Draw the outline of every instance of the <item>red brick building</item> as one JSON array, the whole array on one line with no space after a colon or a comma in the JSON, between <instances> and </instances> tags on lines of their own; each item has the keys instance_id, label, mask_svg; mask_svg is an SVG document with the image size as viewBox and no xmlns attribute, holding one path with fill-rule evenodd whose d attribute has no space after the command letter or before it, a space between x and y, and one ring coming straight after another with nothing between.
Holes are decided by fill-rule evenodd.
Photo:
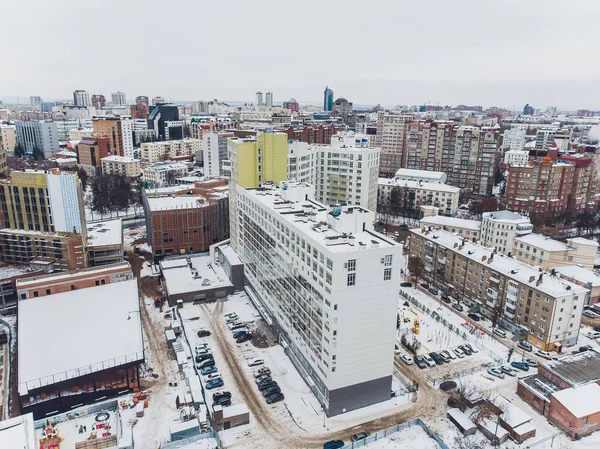
<instances>
[{"instance_id":1,"label":"red brick building","mask_svg":"<svg viewBox=\"0 0 600 449\"><path fill-rule=\"evenodd\" d=\"M331 144L331 137L336 134L338 130L341 131L345 128L341 126L336 127L333 123L329 125L320 125L317 127L313 127L305 126L301 128L290 127L282 131L288 135L289 140L292 140L304 142L312 144Z\"/></svg>"},{"instance_id":2,"label":"red brick building","mask_svg":"<svg viewBox=\"0 0 600 449\"><path fill-rule=\"evenodd\" d=\"M179 186L171 188L144 190L143 199L146 219L148 243L151 245L154 258L160 258L166 255L182 254L208 251L211 245L229 238L229 206L227 180L213 180L195 184L191 186Z\"/></svg>"}]
</instances>

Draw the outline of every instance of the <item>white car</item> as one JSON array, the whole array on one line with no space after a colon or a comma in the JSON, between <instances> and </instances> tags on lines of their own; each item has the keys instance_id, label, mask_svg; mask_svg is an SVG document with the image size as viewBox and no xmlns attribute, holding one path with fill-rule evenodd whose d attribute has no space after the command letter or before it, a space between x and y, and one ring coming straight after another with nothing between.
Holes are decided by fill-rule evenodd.
<instances>
[{"instance_id":1,"label":"white car","mask_svg":"<svg viewBox=\"0 0 600 449\"><path fill-rule=\"evenodd\" d=\"M548 360L558 360L558 357L555 356L548 352L540 350L539 350L534 353L537 355Z\"/></svg>"},{"instance_id":2,"label":"white car","mask_svg":"<svg viewBox=\"0 0 600 449\"><path fill-rule=\"evenodd\" d=\"M202 353L203 353L208 350L210 350L209 346L206 344L201 344L195 347L195 352L198 356L200 351Z\"/></svg>"},{"instance_id":3,"label":"white car","mask_svg":"<svg viewBox=\"0 0 600 449\"><path fill-rule=\"evenodd\" d=\"M234 314L226 318L226 321L229 322L234 322L239 320L239 318L237 314Z\"/></svg>"},{"instance_id":4,"label":"white car","mask_svg":"<svg viewBox=\"0 0 600 449\"><path fill-rule=\"evenodd\" d=\"M445 350L441 352L443 352L447 354L451 359L456 359L457 357L457 355L451 350Z\"/></svg>"},{"instance_id":5,"label":"white car","mask_svg":"<svg viewBox=\"0 0 600 449\"><path fill-rule=\"evenodd\" d=\"M423 359L428 366L431 367L437 366L436 365L436 364L432 357L427 354L423 354Z\"/></svg>"},{"instance_id":6,"label":"white car","mask_svg":"<svg viewBox=\"0 0 600 449\"><path fill-rule=\"evenodd\" d=\"M459 348L455 348L451 351L453 351L455 355L459 358L464 358L465 356L464 352Z\"/></svg>"},{"instance_id":7,"label":"white car","mask_svg":"<svg viewBox=\"0 0 600 449\"><path fill-rule=\"evenodd\" d=\"M264 364L264 360L259 358L256 358L249 360L247 363L249 367L255 366L262 365Z\"/></svg>"},{"instance_id":8,"label":"white car","mask_svg":"<svg viewBox=\"0 0 600 449\"><path fill-rule=\"evenodd\" d=\"M246 327L246 325L240 322L232 322L227 324L230 330L231 330L240 329L238 328Z\"/></svg>"},{"instance_id":9,"label":"white car","mask_svg":"<svg viewBox=\"0 0 600 449\"><path fill-rule=\"evenodd\" d=\"M585 334L588 338L593 339L595 339L600 338L600 332L594 331L589 331Z\"/></svg>"},{"instance_id":10,"label":"white car","mask_svg":"<svg viewBox=\"0 0 600 449\"><path fill-rule=\"evenodd\" d=\"M412 358L406 354L402 354L401 353L400 358L405 364L410 365L414 363L413 358Z\"/></svg>"},{"instance_id":11,"label":"white car","mask_svg":"<svg viewBox=\"0 0 600 449\"><path fill-rule=\"evenodd\" d=\"M222 378L221 374L217 373L213 373L205 376L204 377L205 382L208 382L219 379L223 379Z\"/></svg>"},{"instance_id":12,"label":"white car","mask_svg":"<svg viewBox=\"0 0 600 449\"><path fill-rule=\"evenodd\" d=\"M211 354L211 352L210 348L206 347L208 348L201 348L203 349L197 348L196 347L196 352L195 350L196 356L205 355Z\"/></svg>"},{"instance_id":13,"label":"white car","mask_svg":"<svg viewBox=\"0 0 600 449\"><path fill-rule=\"evenodd\" d=\"M503 373L512 377L515 377L517 373L517 372L509 366L507 365L502 365L500 368Z\"/></svg>"},{"instance_id":14,"label":"white car","mask_svg":"<svg viewBox=\"0 0 600 449\"><path fill-rule=\"evenodd\" d=\"M488 374L490 374L499 378L502 378L502 380L505 376L501 368L497 367L489 367L487 370Z\"/></svg>"}]
</instances>

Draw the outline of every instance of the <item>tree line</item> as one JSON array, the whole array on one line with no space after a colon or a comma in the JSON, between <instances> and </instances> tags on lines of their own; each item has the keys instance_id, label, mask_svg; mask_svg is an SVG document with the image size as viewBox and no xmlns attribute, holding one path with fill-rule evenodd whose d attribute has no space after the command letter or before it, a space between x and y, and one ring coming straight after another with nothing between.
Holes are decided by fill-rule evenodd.
<instances>
[{"instance_id":1,"label":"tree line","mask_svg":"<svg viewBox=\"0 0 600 449\"><path fill-rule=\"evenodd\" d=\"M133 189L130 182L126 177L119 175L114 175L102 174L94 177L91 184L92 190L92 198L91 207L93 211L102 214L124 210L131 206L141 205L141 196L139 191Z\"/></svg>"}]
</instances>

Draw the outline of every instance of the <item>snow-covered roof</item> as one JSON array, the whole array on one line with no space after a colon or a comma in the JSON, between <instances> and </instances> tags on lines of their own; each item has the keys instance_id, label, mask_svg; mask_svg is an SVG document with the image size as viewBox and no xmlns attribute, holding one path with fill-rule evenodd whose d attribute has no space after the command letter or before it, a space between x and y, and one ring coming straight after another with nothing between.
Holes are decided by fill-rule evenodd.
<instances>
[{"instance_id":1,"label":"snow-covered roof","mask_svg":"<svg viewBox=\"0 0 600 449\"><path fill-rule=\"evenodd\" d=\"M499 407L502 412L501 419L512 428L519 426L532 420L532 417L503 397L501 395L493 401L495 405Z\"/></svg>"},{"instance_id":2,"label":"snow-covered roof","mask_svg":"<svg viewBox=\"0 0 600 449\"><path fill-rule=\"evenodd\" d=\"M543 366L549 371L566 382L573 386L586 384L593 381L596 382L600 380L600 355L595 351L586 351L582 353L576 353L558 360L544 362Z\"/></svg>"},{"instance_id":3,"label":"snow-covered roof","mask_svg":"<svg viewBox=\"0 0 600 449\"><path fill-rule=\"evenodd\" d=\"M115 162L130 163L139 162L139 160L134 158L124 156L114 155L113 155L105 157L100 160L103 161L110 161Z\"/></svg>"},{"instance_id":4,"label":"snow-covered roof","mask_svg":"<svg viewBox=\"0 0 600 449\"><path fill-rule=\"evenodd\" d=\"M570 388L556 392L552 396L559 402L572 414L577 418L581 418L592 414L600 412L600 386L594 382L593 382L586 385Z\"/></svg>"},{"instance_id":5,"label":"snow-covered roof","mask_svg":"<svg viewBox=\"0 0 600 449\"><path fill-rule=\"evenodd\" d=\"M14 276L30 273L32 270L28 266L8 265L0 265L0 280L8 279Z\"/></svg>"},{"instance_id":6,"label":"snow-covered roof","mask_svg":"<svg viewBox=\"0 0 600 449\"><path fill-rule=\"evenodd\" d=\"M584 294L590 291L585 288L551 275L547 272L541 272L538 268L499 253L495 254L492 250L463 238L455 234L441 230L427 231L423 229L411 229L410 232L462 255L477 263L484 264L490 269L501 273L523 284L529 285L539 291L557 297ZM492 262L489 261L493 254ZM542 282L538 284L540 277Z\"/></svg>"},{"instance_id":7,"label":"snow-covered roof","mask_svg":"<svg viewBox=\"0 0 600 449\"><path fill-rule=\"evenodd\" d=\"M19 323L18 330L18 387L20 395L25 395L30 390L127 363L143 360L143 346L139 306L137 279L124 281L19 301L18 308Z\"/></svg>"},{"instance_id":8,"label":"snow-covered roof","mask_svg":"<svg viewBox=\"0 0 600 449\"><path fill-rule=\"evenodd\" d=\"M592 287L596 287L600 286L600 274L592 271L585 268L574 265L567 266L563 266L551 267L561 274L565 276L587 284L591 284Z\"/></svg>"},{"instance_id":9,"label":"snow-covered roof","mask_svg":"<svg viewBox=\"0 0 600 449\"><path fill-rule=\"evenodd\" d=\"M87 246L92 247L112 245L120 245L123 239L121 218L119 219L96 223L88 225L87 232Z\"/></svg>"},{"instance_id":10,"label":"snow-covered roof","mask_svg":"<svg viewBox=\"0 0 600 449\"><path fill-rule=\"evenodd\" d=\"M35 449L36 447L35 435L32 412L27 414L8 419L0 422L0 448L31 449Z\"/></svg>"},{"instance_id":11,"label":"snow-covered roof","mask_svg":"<svg viewBox=\"0 0 600 449\"><path fill-rule=\"evenodd\" d=\"M467 229L479 231L481 227L481 222L474 220L462 219L453 217L443 216L439 216L426 217L420 220L420 225L424 225L438 227L446 226L451 227Z\"/></svg>"},{"instance_id":12,"label":"snow-covered roof","mask_svg":"<svg viewBox=\"0 0 600 449\"><path fill-rule=\"evenodd\" d=\"M188 196L174 196L148 197L147 200L148 204L151 211L156 211L176 209L189 209L200 208L209 205L205 198L199 195L190 195Z\"/></svg>"},{"instance_id":13,"label":"snow-covered roof","mask_svg":"<svg viewBox=\"0 0 600 449\"><path fill-rule=\"evenodd\" d=\"M394 186L431 191L436 191L457 194L460 192L460 188L453 186L445 184L428 182L424 182L409 180L405 180L394 178L378 178L378 185L389 186L394 187Z\"/></svg>"},{"instance_id":14,"label":"snow-covered roof","mask_svg":"<svg viewBox=\"0 0 600 449\"><path fill-rule=\"evenodd\" d=\"M514 239L515 243L521 243L534 246L546 251L569 251L574 249L567 244L556 240L552 239L543 235L534 233L530 233L522 236L517 237Z\"/></svg>"},{"instance_id":15,"label":"snow-covered roof","mask_svg":"<svg viewBox=\"0 0 600 449\"><path fill-rule=\"evenodd\" d=\"M496 221L502 221L504 222L509 221L517 223L530 223L530 219L518 213L505 210L499 210L501 211L487 212L482 214L482 217L485 218Z\"/></svg>"},{"instance_id":16,"label":"snow-covered roof","mask_svg":"<svg viewBox=\"0 0 600 449\"><path fill-rule=\"evenodd\" d=\"M573 238L566 240L568 241L575 244L592 246L596 247L600 246L597 242L592 240L580 237L575 237L577 238Z\"/></svg>"},{"instance_id":17,"label":"snow-covered roof","mask_svg":"<svg viewBox=\"0 0 600 449\"><path fill-rule=\"evenodd\" d=\"M191 268L188 264L188 257L181 257L170 259L165 259L160 262L161 271L164 278L167 291L169 295L188 293L220 287L227 287L232 286L227 276L221 267L213 263L211 257L207 255L197 255L189 257Z\"/></svg>"},{"instance_id":18,"label":"snow-covered roof","mask_svg":"<svg viewBox=\"0 0 600 449\"><path fill-rule=\"evenodd\" d=\"M460 409L456 408L450 408L446 413L465 431L476 427L470 418L463 413Z\"/></svg>"},{"instance_id":19,"label":"snow-covered roof","mask_svg":"<svg viewBox=\"0 0 600 449\"><path fill-rule=\"evenodd\" d=\"M445 179L447 175L443 172L437 171L419 170L413 169L401 168L396 172L395 177L410 177L426 179L434 179L441 180Z\"/></svg>"}]
</instances>

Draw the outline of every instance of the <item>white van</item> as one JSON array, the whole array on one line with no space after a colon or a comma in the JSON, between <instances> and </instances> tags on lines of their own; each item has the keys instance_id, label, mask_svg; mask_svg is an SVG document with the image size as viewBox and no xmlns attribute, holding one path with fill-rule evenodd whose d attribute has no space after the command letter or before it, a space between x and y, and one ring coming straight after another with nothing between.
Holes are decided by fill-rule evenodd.
<instances>
[{"instance_id":1,"label":"white van","mask_svg":"<svg viewBox=\"0 0 600 449\"><path fill-rule=\"evenodd\" d=\"M494 328L493 331L493 333L503 338L507 337L506 336L506 332L498 328Z\"/></svg>"}]
</instances>

